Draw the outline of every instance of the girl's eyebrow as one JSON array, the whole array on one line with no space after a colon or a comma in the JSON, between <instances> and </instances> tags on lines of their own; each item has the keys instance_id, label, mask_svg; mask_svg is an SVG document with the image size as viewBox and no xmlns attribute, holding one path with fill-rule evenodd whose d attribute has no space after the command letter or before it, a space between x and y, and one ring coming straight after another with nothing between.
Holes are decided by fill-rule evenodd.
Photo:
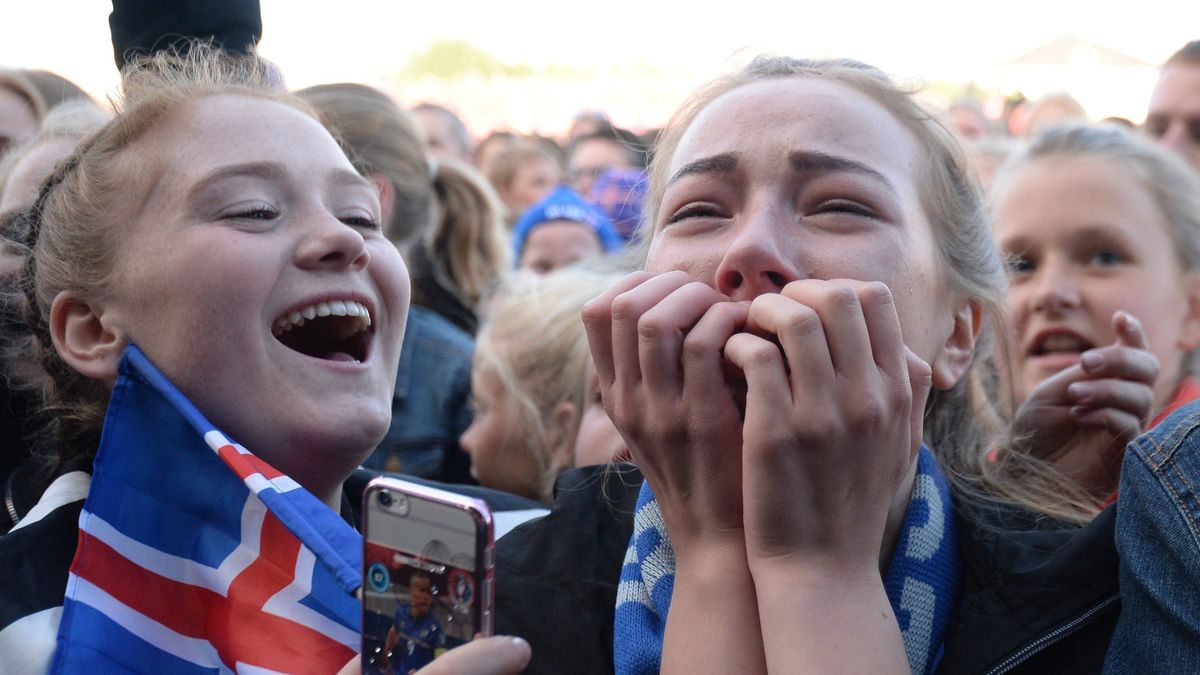
<instances>
[{"instance_id":1,"label":"girl's eyebrow","mask_svg":"<svg viewBox=\"0 0 1200 675\"><path fill-rule=\"evenodd\" d=\"M895 188L885 176L867 165L855 160L822 152L810 151L789 153L788 159L790 166L799 173L822 173L845 172L862 174L878 182L891 193L896 194Z\"/></svg>"},{"instance_id":2,"label":"girl's eyebrow","mask_svg":"<svg viewBox=\"0 0 1200 675\"><path fill-rule=\"evenodd\" d=\"M823 173L846 172L862 174L881 184L886 189L895 195L896 190L889 180L881 173L861 162L848 158L817 151L799 151L788 154L788 162L792 169L799 173ZM680 168L667 182L668 186L682 178L690 175L714 173L731 173L737 169L738 159L734 153L724 153L700 159L689 163Z\"/></svg>"},{"instance_id":3,"label":"girl's eyebrow","mask_svg":"<svg viewBox=\"0 0 1200 675\"><path fill-rule=\"evenodd\" d=\"M193 198L202 193L208 188L218 182L233 177L243 177L260 178L266 180L278 180L285 174L283 167L277 163L269 162L252 162L220 167L210 172L198 181L189 192L189 197Z\"/></svg>"},{"instance_id":4,"label":"girl's eyebrow","mask_svg":"<svg viewBox=\"0 0 1200 675\"><path fill-rule=\"evenodd\" d=\"M251 162L217 168L199 180L188 193L193 198L201 194L212 185L228 178L241 177L257 178L265 180L281 180L286 176L286 171L282 164L274 162ZM329 174L330 182L340 187L374 190L374 184L354 171L343 169L336 169Z\"/></svg>"},{"instance_id":5,"label":"girl's eyebrow","mask_svg":"<svg viewBox=\"0 0 1200 675\"><path fill-rule=\"evenodd\" d=\"M693 161L683 166L668 180L667 186L686 176L707 173L731 173L737 169L737 157L732 153L724 153Z\"/></svg>"}]
</instances>

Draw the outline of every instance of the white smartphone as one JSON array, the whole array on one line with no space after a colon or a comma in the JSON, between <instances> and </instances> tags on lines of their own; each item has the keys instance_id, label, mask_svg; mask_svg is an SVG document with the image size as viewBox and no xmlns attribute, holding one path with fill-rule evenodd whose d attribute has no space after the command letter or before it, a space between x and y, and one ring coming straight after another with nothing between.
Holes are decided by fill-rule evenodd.
<instances>
[{"instance_id":1,"label":"white smartphone","mask_svg":"<svg viewBox=\"0 0 1200 675\"><path fill-rule=\"evenodd\" d=\"M383 477L372 480L364 491L363 526L364 536L362 673L406 674L421 668L452 647L492 633L494 532L491 511L481 500L392 478Z\"/></svg>"}]
</instances>

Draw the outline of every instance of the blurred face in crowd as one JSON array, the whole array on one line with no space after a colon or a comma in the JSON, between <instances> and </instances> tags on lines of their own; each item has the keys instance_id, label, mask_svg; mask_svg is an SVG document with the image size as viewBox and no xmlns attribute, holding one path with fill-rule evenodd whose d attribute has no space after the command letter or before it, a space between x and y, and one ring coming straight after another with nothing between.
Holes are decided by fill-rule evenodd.
<instances>
[{"instance_id":1,"label":"blurred face in crowd","mask_svg":"<svg viewBox=\"0 0 1200 675\"><path fill-rule=\"evenodd\" d=\"M519 167L510 184L505 188L498 191L504 203L514 215L518 216L545 197L560 183L562 176L558 163L548 158L540 158L526 162Z\"/></svg>"},{"instance_id":2,"label":"blurred face in crowd","mask_svg":"<svg viewBox=\"0 0 1200 675\"><path fill-rule=\"evenodd\" d=\"M589 197L593 184L607 168L631 168L632 164L629 159L627 151L619 142L604 138L591 138L579 142L575 147L569 160L568 173L571 186L582 196Z\"/></svg>"},{"instance_id":3,"label":"blurred face in crowd","mask_svg":"<svg viewBox=\"0 0 1200 675\"><path fill-rule=\"evenodd\" d=\"M0 213L7 213L31 206L36 200L42 183L50 175L57 164L72 153L77 144L77 140L58 138L39 143L31 149L14 165L0 197Z\"/></svg>"},{"instance_id":4,"label":"blurred face in crowd","mask_svg":"<svg viewBox=\"0 0 1200 675\"><path fill-rule=\"evenodd\" d=\"M39 144L32 148L13 166L0 198L0 236L7 236L10 222L20 211L33 205L37 198L42 182L50 175L57 163L69 155L77 145L77 141L73 139L53 139ZM17 272L22 264L22 257L6 255L4 247L0 247L0 278Z\"/></svg>"},{"instance_id":5,"label":"blurred face in crowd","mask_svg":"<svg viewBox=\"0 0 1200 675\"><path fill-rule=\"evenodd\" d=\"M540 224L529 232L517 267L530 269L542 275L583 259L598 256L605 252L597 235L589 225L567 220L557 220Z\"/></svg>"},{"instance_id":6,"label":"blurred face in crowd","mask_svg":"<svg viewBox=\"0 0 1200 675\"><path fill-rule=\"evenodd\" d=\"M15 92L0 85L0 155L9 148L32 136L38 130L38 122L34 111L24 99Z\"/></svg>"},{"instance_id":7,"label":"blurred face in crowd","mask_svg":"<svg viewBox=\"0 0 1200 675\"><path fill-rule=\"evenodd\" d=\"M453 124L446 114L436 110L428 109L416 109L414 113L418 123L424 131L429 153L440 159L448 158L470 163L472 159L470 149L464 146L460 138L456 135Z\"/></svg>"},{"instance_id":8,"label":"blurred face in crowd","mask_svg":"<svg viewBox=\"0 0 1200 675\"><path fill-rule=\"evenodd\" d=\"M1184 355L1200 343L1196 304L1187 299L1194 275L1184 271L1176 253L1168 222L1148 190L1127 170L1112 161L1062 156L1038 158L1019 170L1001 194L995 208L994 231L999 246L1009 255L1011 284L1007 301L1015 335L1011 345L1015 395L1023 401L1043 379L1077 363L1085 350L1114 344L1113 314L1123 309L1139 318L1154 354L1162 367L1154 390L1156 409L1166 404L1179 382Z\"/></svg>"},{"instance_id":9,"label":"blurred face in crowd","mask_svg":"<svg viewBox=\"0 0 1200 675\"><path fill-rule=\"evenodd\" d=\"M574 447L574 466L583 466L605 464L611 461L631 461L631 455L626 444L605 410L602 402L598 375L593 373L589 382L588 396L578 430Z\"/></svg>"},{"instance_id":10,"label":"blurred face in crowd","mask_svg":"<svg viewBox=\"0 0 1200 675\"><path fill-rule=\"evenodd\" d=\"M527 422L492 366L477 355L472 372L472 393L474 416L470 425L460 437L460 445L471 458L471 475L483 486L540 500L536 483L540 469L534 458L534 450L526 446L532 436Z\"/></svg>"},{"instance_id":11,"label":"blurred face in crowd","mask_svg":"<svg viewBox=\"0 0 1200 675\"><path fill-rule=\"evenodd\" d=\"M1200 171L1200 62L1182 61L1166 65L1162 70L1159 80L1151 97L1147 116L1144 126L1145 131L1163 145L1182 155L1195 168Z\"/></svg>"}]
</instances>

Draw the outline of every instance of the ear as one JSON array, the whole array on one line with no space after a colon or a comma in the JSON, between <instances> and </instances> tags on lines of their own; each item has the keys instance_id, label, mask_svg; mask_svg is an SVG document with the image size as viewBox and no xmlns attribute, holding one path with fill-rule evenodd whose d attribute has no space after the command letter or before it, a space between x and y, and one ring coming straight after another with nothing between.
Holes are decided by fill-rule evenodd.
<instances>
[{"instance_id":1,"label":"ear","mask_svg":"<svg viewBox=\"0 0 1200 675\"><path fill-rule=\"evenodd\" d=\"M118 363L127 341L121 332L108 327L103 319L103 313L71 291L62 291L55 298L51 307L49 325L52 341L61 358L72 368L87 378L112 382L116 380Z\"/></svg>"},{"instance_id":2,"label":"ear","mask_svg":"<svg viewBox=\"0 0 1200 675\"><path fill-rule=\"evenodd\" d=\"M381 173L372 173L369 177L376 187L378 192L381 204L381 219L383 223L389 222L395 204L396 196L395 186L387 176Z\"/></svg>"},{"instance_id":3,"label":"ear","mask_svg":"<svg viewBox=\"0 0 1200 675\"><path fill-rule=\"evenodd\" d=\"M954 316L952 330L932 364L932 383L934 388L941 390L948 390L954 387L964 375L972 362L976 342L979 336L982 324L982 308L978 303L964 300Z\"/></svg>"},{"instance_id":4,"label":"ear","mask_svg":"<svg viewBox=\"0 0 1200 675\"><path fill-rule=\"evenodd\" d=\"M1183 315L1178 347L1185 352L1190 352L1200 348L1200 271L1188 271L1182 279L1184 293L1185 310Z\"/></svg>"},{"instance_id":5,"label":"ear","mask_svg":"<svg viewBox=\"0 0 1200 675\"><path fill-rule=\"evenodd\" d=\"M552 412L547 428L547 434L549 451L548 466L557 471L573 467L575 463L574 453L575 443L580 417L580 413L575 404L569 401L563 401L558 404Z\"/></svg>"}]
</instances>

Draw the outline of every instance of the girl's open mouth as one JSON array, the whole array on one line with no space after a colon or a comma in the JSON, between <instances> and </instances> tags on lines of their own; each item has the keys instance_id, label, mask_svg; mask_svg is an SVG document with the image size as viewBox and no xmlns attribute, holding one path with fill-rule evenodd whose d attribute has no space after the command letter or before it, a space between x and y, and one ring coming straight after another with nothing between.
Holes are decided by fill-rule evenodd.
<instances>
[{"instance_id":1,"label":"girl's open mouth","mask_svg":"<svg viewBox=\"0 0 1200 675\"><path fill-rule=\"evenodd\" d=\"M352 300L339 300L318 302L290 312L273 321L272 333L284 346L310 357L335 361L363 362L367 359L371 337L373 333L372 322L368 308L360 302Z\"/></svg>"}]
</instances>

